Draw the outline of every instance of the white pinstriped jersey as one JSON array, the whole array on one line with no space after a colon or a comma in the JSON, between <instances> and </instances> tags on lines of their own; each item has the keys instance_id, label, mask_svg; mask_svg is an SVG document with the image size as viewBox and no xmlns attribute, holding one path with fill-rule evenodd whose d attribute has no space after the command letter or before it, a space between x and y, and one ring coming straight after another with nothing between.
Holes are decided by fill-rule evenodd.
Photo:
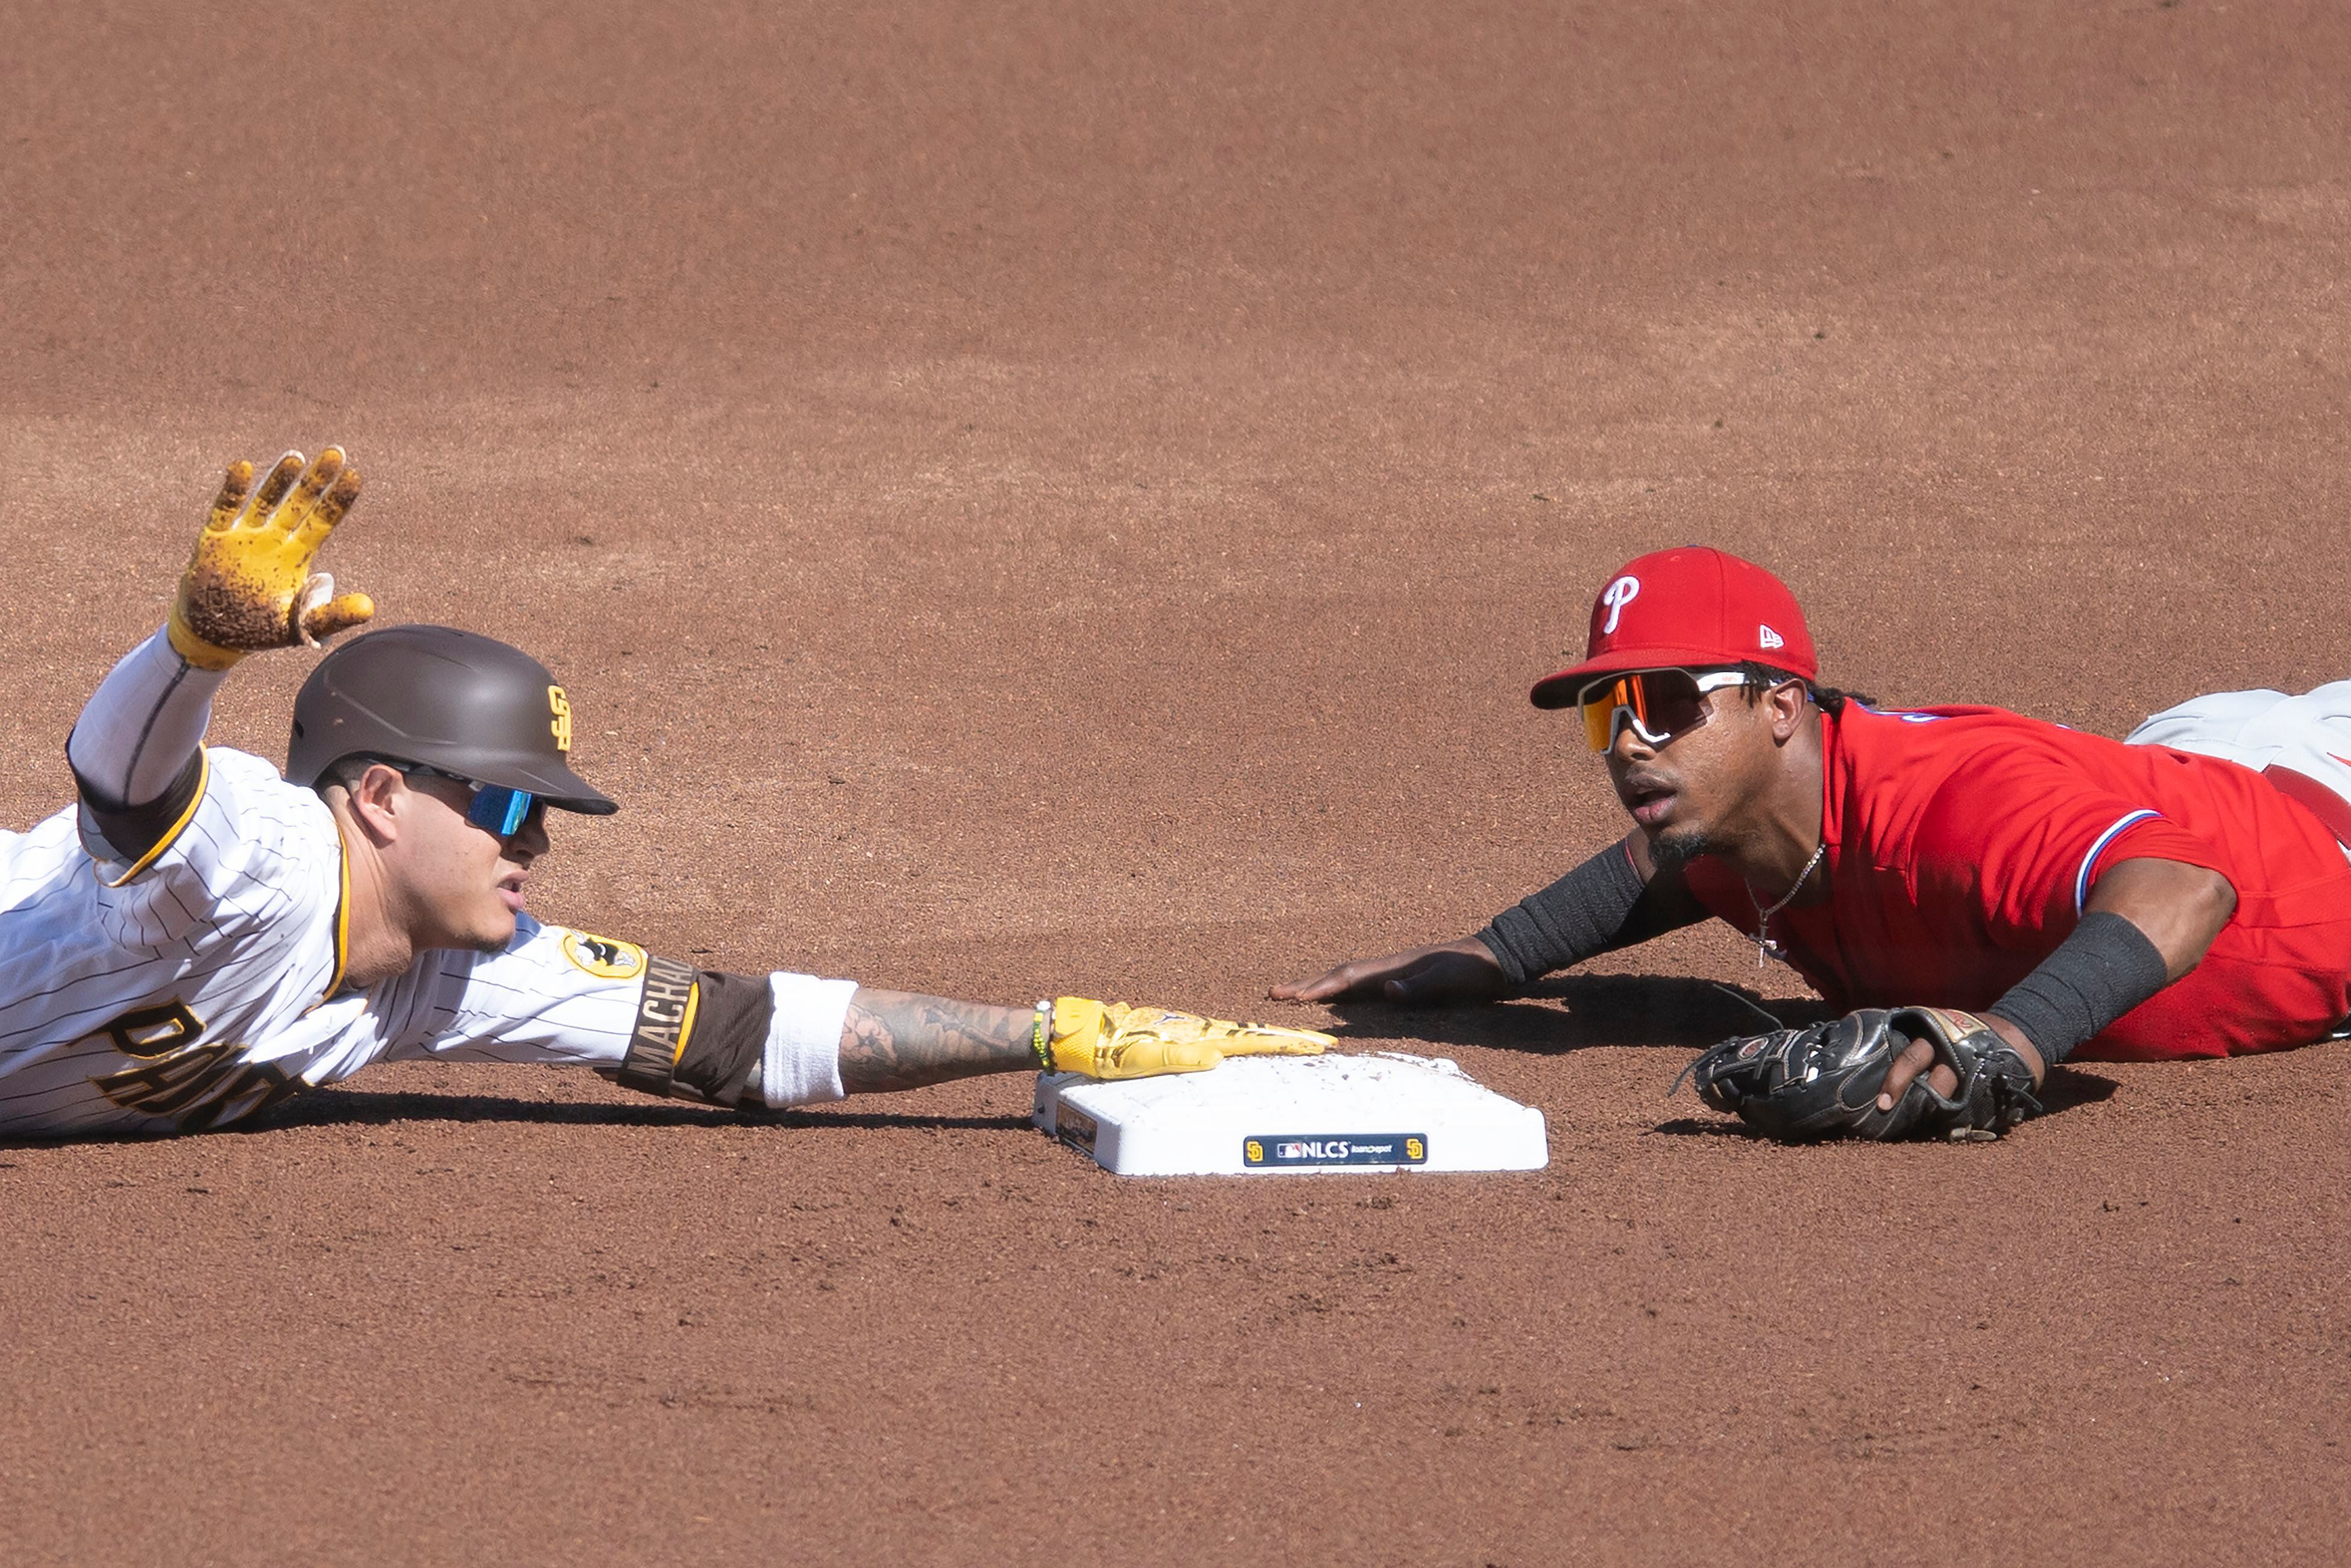
<instances>
[{"instance_id":1,"label":"white pinstriped jersey","mask_svg":"<svg viewBox=\"0 0 2351 1568\"><path fill-rule=\"evenodd\" d=\"M261 758L212 747L198 798L159 845L135 865L123 862L93 825L70 807L24 833L0 832L0 1136L191 1130L228 1124L306 1088L339 1081L373 1061L432 1056L486 1061L620 1062L636 1020L646 961L641 949L519 918L514 940L502 952L428 951L406 972L363 990L343 988L347 887L340 836L329 809L312 791L287 784Z\"/></svg>"}]
</instances>

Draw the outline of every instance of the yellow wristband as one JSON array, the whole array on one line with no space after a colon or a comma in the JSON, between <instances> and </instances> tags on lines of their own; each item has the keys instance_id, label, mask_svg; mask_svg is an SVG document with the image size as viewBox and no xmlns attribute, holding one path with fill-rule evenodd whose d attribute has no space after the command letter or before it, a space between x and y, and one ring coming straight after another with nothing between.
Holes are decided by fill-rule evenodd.
<instances>
[{"instance_id":1,"label":"yellow wristband","mask_svg":"<svg viewBox=\"0 0 2351 1568\"><path fill-rule=\"evenodd\" d=\"M1032 1029L1032 1047L1041 1071L1050 1072L1055 1071L1051 1051L1051 1026L1055 1004L1050 999L1040 999L1036 1005L1036 1015Z\"/></svg>"}]
</instances>

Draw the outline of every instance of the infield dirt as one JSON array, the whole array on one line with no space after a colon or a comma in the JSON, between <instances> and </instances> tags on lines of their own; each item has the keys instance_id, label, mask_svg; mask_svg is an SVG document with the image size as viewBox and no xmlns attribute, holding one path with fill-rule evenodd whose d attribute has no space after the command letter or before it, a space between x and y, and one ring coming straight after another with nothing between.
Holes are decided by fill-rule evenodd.
<instances>
[{"instance_id":1,"label":"infield dirt","mask_svg":"<svg viewBox=\"0 0 2351 1568\"><path fill-rule=\"evenodd\" d=\"M5 7L8 90L0 96L0 538L12 678L0 821L20 829L68 799L62 739L109 664L152 628L227 460L344 443L369 483L325 563L394 620L455 622L538 652L572 693L581 766L625 810L562 827L533 907L713 967L792 967L1008 1003L1060 989L1314 1024L1336 1016L1259 998L1335 958L1465 932L1624 831L1598 769L1525 689L1573 644L1602 575L1643 549L1702 539L1771 565L1804 601L1831 679L1896 702L1990 701L2110 734L2192 693L2345 675L2351 13L2330 4L1254 6L325 5ZM1552 1166L1529 1176L1117 1181L1026 1129L1027 1081L998 1080L757 1122L641 1100L552 1069L381 1068L242 1132L155 1144L0 1149L0 1512L11 1561L2333 1561L2346 1538L2346 1046L2229 1063L2069 1071L2059 1113L1991 1147L1773 1147L1665 1090L1692 1051L1748 1020L1708 979L1799 995L1722 932L1670 939L1484 1013L1347 1012L1347 1046L1441 1053L1551 1119ZM278 758L299 654L242 668L213 737Z\"/></svg>"}]
</instances>

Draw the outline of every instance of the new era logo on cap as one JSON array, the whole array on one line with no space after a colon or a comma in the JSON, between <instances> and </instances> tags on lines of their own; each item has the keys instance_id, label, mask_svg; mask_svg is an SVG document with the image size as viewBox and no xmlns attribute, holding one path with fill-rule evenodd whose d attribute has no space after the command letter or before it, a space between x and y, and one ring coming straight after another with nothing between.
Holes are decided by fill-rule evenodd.
<instances>
[{"instance_id":1,"label":"new era logo on cap","mask_svg":"<svg viewBox=\"0 0 2351 1568\"><path fill-rule=\"evenodd\" d=\"M1531 695L1537 706L1560 707L1572 705L1584 684L1601 674L1646 668L1724 666L1754 660L1809 679L1816 675L1816 654L1801 611L1787 587L1762 567L1711 548L1691 546L1642 556L1610 577L1593 604L1585 659L1538 683Z\"/></svg>"}]
</instances>

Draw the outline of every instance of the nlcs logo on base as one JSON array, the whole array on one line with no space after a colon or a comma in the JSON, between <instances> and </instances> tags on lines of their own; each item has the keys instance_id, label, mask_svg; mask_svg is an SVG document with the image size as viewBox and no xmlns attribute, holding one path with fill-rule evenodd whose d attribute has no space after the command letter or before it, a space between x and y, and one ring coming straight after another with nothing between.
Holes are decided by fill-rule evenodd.
<instances>
[{"instance_id":1,"label":"nlcs logo on base","mask_svg":"<svg viewBox=\"0 0 2351 1568\"><path fill-rule=\"evenodd\" d=\"M1243 1140L1244 1166L1250 1168L1371 1166L1416 1166L1426 1163L1426 1134L1367 1134L1259 1135Z\"/></svg>"}]
</instances>

